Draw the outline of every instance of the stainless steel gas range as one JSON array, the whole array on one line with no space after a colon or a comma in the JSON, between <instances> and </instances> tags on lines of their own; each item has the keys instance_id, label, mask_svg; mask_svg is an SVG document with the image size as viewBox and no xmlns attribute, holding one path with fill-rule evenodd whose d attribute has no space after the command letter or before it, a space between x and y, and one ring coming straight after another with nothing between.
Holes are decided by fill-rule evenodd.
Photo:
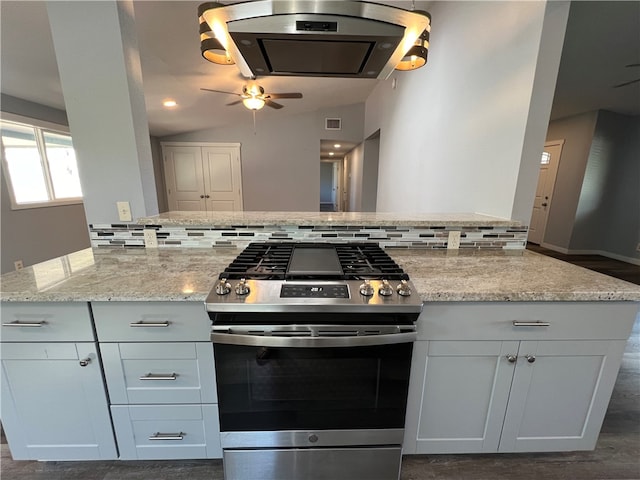
<instances>
[{"instance_id":1,"label":"stainless steel gas range","mask_svg":"<svg viewBox=\"0 0 640 480\"><path fill-rule=\"evenodd\" d=\"M415 323L423 304L406 274L376 243L299 243L267 242L250 244L224 271L205 302L212 324L225 476L226 480L395 480L399 478L402 444L413 342L416 337Z\"/></svg>"}]
</instances>

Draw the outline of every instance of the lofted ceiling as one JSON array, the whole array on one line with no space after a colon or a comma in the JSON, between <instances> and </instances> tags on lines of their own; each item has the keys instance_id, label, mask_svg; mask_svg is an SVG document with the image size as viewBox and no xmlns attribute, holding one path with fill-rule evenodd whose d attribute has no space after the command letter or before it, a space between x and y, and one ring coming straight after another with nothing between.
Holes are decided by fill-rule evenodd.
<instances>
[{"instance_id":1,"label":"lofted ceiling","mask_svg":"<svg viewBox=\"0 0 640 480\"><path fill-rule=\"evenodd\" d=\"M239 93L246 80L234 66L219 66L206 61L200 56L197 11L198 1L167 1L135 0L134 5L150 133L160 137L173 134L231 124L252 123L252 114L240 105L225 106L237 97L199 90L207 88ZM614 90L613 85L640 77L640 68L625 68L625 64L640 63L640 2L589 1L572 3L552 114L553 119L602 108L628 114L640 114L640 82ZM64 110L64 103L48 21L45 2L1 0L0 4L1 34L1 71L0 86L2 93L59 109ZM261 122L274 116L314 111L319 108L365 102L378 80L356 79L282 77L263 77L258 80L267 92L303 92L304 98L277 100L286 107L281 110L265 108L258 112ZM162 106L162 102L170 97L179 104L170 110ZM411 2L381 2L409 8ZM436 49L438 44L433 41L431 48Z\"/></svg>"}]
</instances>

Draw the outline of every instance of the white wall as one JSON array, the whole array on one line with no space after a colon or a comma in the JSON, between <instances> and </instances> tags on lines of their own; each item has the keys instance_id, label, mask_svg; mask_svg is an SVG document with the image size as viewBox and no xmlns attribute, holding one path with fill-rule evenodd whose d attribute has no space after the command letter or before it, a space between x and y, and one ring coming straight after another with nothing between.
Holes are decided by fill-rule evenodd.
<instances>
[{"instance_id":1,"label":"white wall","mask_svg":"<svg viewBox=\"0 0 640 480\"><path fill-rule=\"evenodd\" d=\"M363 137L364 103L295 115L288 115L284 112L274 112L267 121L258 111L256 117L256 130L254 135L251 113L246 111L247 119L245 124L199 131L163 137L162 142L239 142L241 146L242 179L244 209L248 211L318 211L320 194L320 139L360 141ZM342 131L328 131L324 129L324 118L342 118Z\"/></svg>"},{"instance_id":2,"label":"white wall","mask_svg":"<svg viewBox=\"0 0 640 480\"><path fill-rule=\"evenodd\" d=\"M556 120L549 123L547 137L547 141L564 140L556 181L552 203L550 207L543 243L546 247L568 249L570 242L587 161L593 138L597 117L597 112L588 112L583 114Z\"/></svg>"},{"instance_id":3,"label":"white wall","mask_svg":"<svg viewBox=\"0 0 640 480\"><path fill-rule=\"evenodd\" d=\"M74 144L84 196L85 209L89 223L118 222L117 201L129 201L133 218L158 214L158 207L148 125L142 85L142 75L134 21L132 0L115 2L47 2L47 9L69 124Z\"/></svg>"},{"instance_id":4,"label":"white wall","mask_svg":"<svg viewBox=\"0 0 640 480\"><path fill-rule=\"evenodd\" d=\"M557 6L554 15L561 18L545 32L555 41L544 43L543 68L538 68L546 2L473 2L435 2L428 7L433 17L429 57L427 67L411 72L396 72L397 88L392 89L392 79L380 83L366 103L365 137L379 129L381 134L377 208L381 211L449 212L478 212L511 219L518 187L532 207L536 178L519 178L527 130L537 128L529 142L537 140L541 154L554 88L534 88L534 82L547 83L550 77L555 81L568 9L568 2L552 2ZM542 105L532 119L529 108L538 102ZM526 162L538 162L533 153L527 152Z\"/></svg>"}]
</instances>

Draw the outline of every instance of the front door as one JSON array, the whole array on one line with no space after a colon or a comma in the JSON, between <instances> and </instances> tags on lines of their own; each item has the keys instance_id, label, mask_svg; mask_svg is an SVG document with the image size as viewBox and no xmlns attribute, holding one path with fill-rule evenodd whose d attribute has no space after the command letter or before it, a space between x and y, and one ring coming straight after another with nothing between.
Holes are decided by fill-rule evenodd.
<instances>
[{"instance_id":1,"label":"front door","mask_svg":"<svg viewBox=\"0 0 640 480\"><path fill-rule=\"evenodd\" d=\"M528 240L533 243L541 244L543 241L554 189L557 171L564 140L559 140L545 143L540 165L539 175L530 225Z\"/></svg>"}]
</instances>

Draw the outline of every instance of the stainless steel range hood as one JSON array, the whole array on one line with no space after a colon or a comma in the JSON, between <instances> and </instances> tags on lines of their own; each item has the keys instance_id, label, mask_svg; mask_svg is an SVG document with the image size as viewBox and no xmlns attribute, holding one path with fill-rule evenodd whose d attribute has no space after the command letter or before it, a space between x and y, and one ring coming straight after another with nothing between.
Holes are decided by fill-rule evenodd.
<instances>
[{"instance_id":1,"label":"stainless steel range hood","mask_svg":"<svg viewBox=\"0 0 640 480\"><path fill-rule=\"evenodd\" d=\"M410 11L382 4L358 1L309 0L305 1L260 0L225 5L214 3L201 14L215 36L238 66L242 74L248 78L267 75L336 77L385 79L389 76L408 50L412 47L422 32L430 29L430 18L426 12Z\"/></svg>"}]
</instances>

